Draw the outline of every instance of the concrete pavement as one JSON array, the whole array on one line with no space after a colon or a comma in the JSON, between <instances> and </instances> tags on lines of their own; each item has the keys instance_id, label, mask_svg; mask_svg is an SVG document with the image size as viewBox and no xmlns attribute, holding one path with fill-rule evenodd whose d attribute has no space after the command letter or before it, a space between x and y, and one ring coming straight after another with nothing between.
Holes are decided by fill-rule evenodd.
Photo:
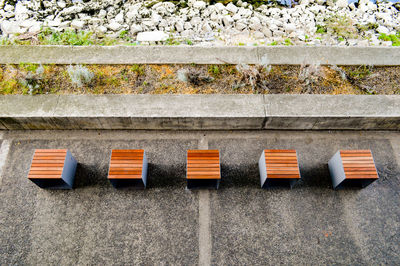
<instances>
[{"instance_id":1,"label":"concrete pavement","mask_svg":"<svg viewBox=\"0 0 400 266\"><path fill-rule=\"evenodd\" d=\"M0 264L79 264L161 264L190 265L201 263L205 265L240 264L260 265L281 263L286 264L386 264L395 265L400 263L400 196L400 132L285 131L28 131L2 131L0 157L5 159L0 194ZM71 191L49 191L38 188L26 178L34 148L69 148L79 163L76 178L76 188ZM360 149L372 149L380 179L364 189L331 190L327 162L337 149ZM145 190L115 189L106 180L109 153L112 148L145 148L149 158L149 188ZM263 148L293 148L298 150L302 179L293 189L279 188L264 190L260 188L257 161ZM186 149L206 147L221 150L222 175L221 189L217 191L189 191L185 189L185 161ZM5 142L9 143L9 149L2 148Z\"/></svg>"}]
</instances>

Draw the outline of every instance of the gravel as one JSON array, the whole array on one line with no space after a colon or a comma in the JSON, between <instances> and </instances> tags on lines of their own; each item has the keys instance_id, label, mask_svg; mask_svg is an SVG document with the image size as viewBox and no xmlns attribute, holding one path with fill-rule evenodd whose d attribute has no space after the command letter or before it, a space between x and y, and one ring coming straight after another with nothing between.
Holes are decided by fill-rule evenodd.
<instances>
[{"instance_id":1,"label":"gravel","mask_svg":"<svg viewBox=\"0 0 400 266\"><path fill-rule=\"evenodd\" d=\"M33 33L39 31L42 25L46 26L58 31L63 31L68 29L85 30L115 37L124 29L128 32L131 41L143 44L150 44L165 40L166 36L186 44L189 39L195 45L263 45L278 44L313 45L380 46L394 45L393 41L381 40L380 34L395 35L400 33L400 4L390 3L379 3L375 4L367 0L360 0L358 4L348 4L347 0L300 0L298 4L291 7L281 7L262 5L256 8L246 2L238 1L236 5L231 3L224 5L220 3L211 5L203 1L188 0L187 7L181 7L170 2L133 1L113 0L71 1L73 0L47 1L33 0L29 1L19 1L15 5L5 4L3 9L0 9L0 33L2 37L14 38L16 35L28 32ZM139 36L152 36L145 39ZM355 36L347 34L356 32Z\"/></svg>"}]
</instances>

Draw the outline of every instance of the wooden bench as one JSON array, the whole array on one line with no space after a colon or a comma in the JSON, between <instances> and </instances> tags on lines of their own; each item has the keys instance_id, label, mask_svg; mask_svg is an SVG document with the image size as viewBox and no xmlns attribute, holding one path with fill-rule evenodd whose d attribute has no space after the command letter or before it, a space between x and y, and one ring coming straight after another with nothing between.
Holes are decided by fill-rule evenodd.
<instances>
[{"instance_id":1,"label":"wooden bench","mask_svg":"<svg viewBox=\"0 0 400 266\"><path fill-rule=\"evenodd\" d=\"M146 154L144 150L138 150L126 149L124 150L112 150L108 175L108 178L113 186L116 187L130 186L140 188L145 188L147 184L147 176L148 164Z\"/></svg>"},{"instance_id":2,"label":"wooden bench","mask_svg":"<svg viewBox=\"0 0 400 266\"><path fill-rule=\"evenodd\" d=\"M44 188L55 189L72 189L74 181L77 162L72 155L67 149L36 149L34 153L30 170L27 178L40 187Z\"/></svg>"},{"instance_id":3,"label":"wooden bench","mask_svg":"<svg viewBox=\"0 0 400 266\"><path fill-rule=\"evenodd\" d=\"M334 189L346 186L359 186L364 187L370 184L379 178L373 158L372 154L370 150L339 150L331 159L328 164L333 186Z\"/></svg>"},{"instance_id":4,"label":"wooden bench","mask_svg":"<svg viewBox=\"0 0 400 266\"><path fill-rule=\"evenodd\" d=\"M295 183L295 182L301 178L298 163L297 153L296 150L264 150L261 155L259 161L259 169L260 173L261 187L264 188L277 185L279 186L284 185L290 185L291 188Z\"/></svg>"},{"instance_id":5,"label":"wooden bench","mask_svg":"<svg viewBox=\"0 0 400 266\"><path fill-rule=\"evenodd\" d=\"M219 151L217 150L187 150L187 189L202 188L213 188L218 189L221 177Z\"/></svg>"}]
</instances>

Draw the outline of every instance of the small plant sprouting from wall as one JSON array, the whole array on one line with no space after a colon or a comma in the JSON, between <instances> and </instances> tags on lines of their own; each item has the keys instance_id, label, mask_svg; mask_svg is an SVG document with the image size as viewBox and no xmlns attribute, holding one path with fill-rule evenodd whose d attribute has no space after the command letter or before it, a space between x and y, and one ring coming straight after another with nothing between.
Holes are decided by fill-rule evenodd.
<instances>
[{"instance_id":1,"label":"small plant sprouting from wall","mask_svg":"<svg viewBox=\"0 0 400 266\"><path fill-rule=\"evenodd\" d=\"M81 87L85 85L89 85L92 81L94 77L94 73L92 73L89 69L85 67L80 65L74 66L69 66L67 70L68 73L72 83L78 87Z\"/></svg>"}]
</instances>

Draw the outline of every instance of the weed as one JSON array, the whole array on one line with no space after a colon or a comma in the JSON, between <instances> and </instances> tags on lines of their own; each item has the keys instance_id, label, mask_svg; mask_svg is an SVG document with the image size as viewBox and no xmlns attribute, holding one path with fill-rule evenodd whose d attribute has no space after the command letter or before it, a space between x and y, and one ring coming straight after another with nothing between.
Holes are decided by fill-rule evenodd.
<instances>
[{"instance_id":1,"label":"weed","mask_svg":"<svg viewBox=\"0 0 400 266\"><path fill-rule=\"evenodd\" d=\"M245 46L245 43L243 43L239 42L238 45L241 46Z\"/></svg>"},{"instance_id":2,"label":"weed","mask_svg":"<svg viewBox=\"0 0 400 266\"><path fill-rule=\"evenodd\" d=\"M208 72L214 76L219 76L220 74L220 68L216 65L210 65L208 68Z\"/></svg>"},{"instance_id":3,"label":"weed","mask_svg":"<svg viewBox=\"0 0 400 266\"><path fill-rule=\"evenodd\" d=\"M190 40L188 39L185 41L187 45L193 45L193 42Z\"/></svg>"},{"instance_id":4,"label":"weed","mask_svg":"<svg viewBox=\"0 0 400 266\"><path fill-rule=\"evenodd\" d=\"M138 75L143 75L145 73L144 68L145 67L137 64L134 64L133 66L132 64L131 71L136 73Z\"/></svg>"},{"instance_id":5,"label":"weed","mask_svg":"<svg viewBox=\"0 0 400 266\"><path fill-rule=\"evenodd\" d=\"M358 33L357 29L354 24L354 21L345 15L341 16L337 15L334 15L326 20L326 24L327 32L331 34L334 34L340 37L346 38L356 38Z\"/></svg>"},{"instance_id":6,"label":"weed","mask_svg":"<svg viewBox=\"0 0 400 266\"><path fill-rule=\"evenodd\" d=\"M67 70L72 83L76 85L77 87L81 87L85 85L89 85L92 81L94 77L94 73L89 70L89 69L85 67L80 65L74 66L70 65Z\"/></svg>"},{"instance_id":7,"label":"weed","mask_svg":"<svg viewBox=\"0 0 400 266\"><path fill-rule=\"evenodd\" d=\"M326 34L327 32L327 27L322 25L316 25L317 28L316 33L322 34Z\"/></svg>"},{"instance_id":8,"label":"weed","mask_svg":"<svg viewBox=\"0 0 400 266\"><path fill-rule=\"evenodd\" d=\"M349 71L348 74L349 77L354 80L359 80L363 79L372 73L372 66L361 65L363 66L358 66L356 69L352 70Z\"/></svg>"},{"instance_id":9,"label":"weed","mask_svg":"<svg viewBox=\"0 0 400 266\"><path fill-rule=\"evenodd\" d=\"M266 80L264 79L262 74L265 68L263 65L252 66L245 64L240 64L236 66L237 71L242 75L241 78L240 82L245 82L245 84L248 84L252 87L253 93L259 93L258 89L256 88L260 88L264 93L269 91L268 87L266 85Z\"/></svg>"},{"instance_id":10,"label":"weed","mask_svg":"<svg viewBox=\"0 0 400 266\"><path fill-rule=\"evenodd\" d=\"M269 44L270 46L274 46L278 45L278 42L276 41L274 41Z\"/></svg>"}]
</instances>

